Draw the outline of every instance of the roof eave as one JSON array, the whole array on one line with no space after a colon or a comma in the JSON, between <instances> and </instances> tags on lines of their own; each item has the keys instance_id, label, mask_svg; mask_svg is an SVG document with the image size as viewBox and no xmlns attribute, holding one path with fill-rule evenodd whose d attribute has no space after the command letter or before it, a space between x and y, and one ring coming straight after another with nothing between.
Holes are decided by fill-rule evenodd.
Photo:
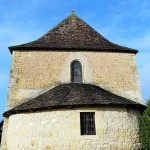
<instances>
[{"instance_id":1,"label":"roof eave","mask_svg":"<svg viewBox=\"0 0 150 150\"><path fill-rule=\"evenodd\" d=\"M29 51L35 50L42 51L42 50L47 51L71 51L69 50L74 51L84 51L99 52L110 52L114 53L112 52L125 53L132 53L137 54L138 52L138 50L134 49L130 49L130 48L126 50L124 49L100 49L96 48L98 49L93 48L87 49L89 48L77 48L79 47L75 48L67 48L63 47L65 48L61 47L63 48L53 47L27 47L15 46L11 46L9 47L8 47L11 53L14 51L20 50Z\"/></svg>"},{"instance_id":2,"label":"roof eave","mask_svg":"<svg viewBox=\"0 0 150 150\"><path fill-rule=\"evenodd\" d=\"M26 109L22 110L9 110L3 113L3 117L8 117L15 114L26 113L36 112L41 111L53 109L57 109L66 108L70 109L68 108L83 107L90 107L97 106L95 107L106 106L104 107L109 106L121 106L128 107L137 108L142 111L144 111L146 107L145 105L139 104L114 104L110 103L108 104L82 104L68 105L52 106L43 107L39 108Z\"/></svg>"}]
</instances>

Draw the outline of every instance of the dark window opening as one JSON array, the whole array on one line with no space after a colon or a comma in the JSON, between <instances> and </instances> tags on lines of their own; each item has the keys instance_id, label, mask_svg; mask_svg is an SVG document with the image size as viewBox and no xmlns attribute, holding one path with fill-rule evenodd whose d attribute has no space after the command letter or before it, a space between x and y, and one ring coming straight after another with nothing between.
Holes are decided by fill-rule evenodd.
<instances>
[{"instance_id":1,"label":"dark window opening","mask_svg":"<svg viewBox=\"0 0 150 150\"><path fill-rule=\"evenodd\" d=\"M95 112L81 112L80 115L80 125L81 135L96 135L95 122Z\"/></svg>"},{"instance_id":2,"label":"dark window opening","mask_svg":"<svg viewBox=\"0 0 150 150\"><path fill-rule=\"evenodd\" d=\"M83 83L82 78L82 66L80 62L78 61L74 61L71 65L71 82L76 83Z\"/></svg>"},{"instance_id":3,"label":"dark window opening","mask_svg":"<svg viewBox=\"0 0 150 150\"><path fill-rule=\"evenodd\" d=\"M5 121L0 122L0 144L1 146L1 141L3 128L3 123Z\"/></svg>"}]
</instances>

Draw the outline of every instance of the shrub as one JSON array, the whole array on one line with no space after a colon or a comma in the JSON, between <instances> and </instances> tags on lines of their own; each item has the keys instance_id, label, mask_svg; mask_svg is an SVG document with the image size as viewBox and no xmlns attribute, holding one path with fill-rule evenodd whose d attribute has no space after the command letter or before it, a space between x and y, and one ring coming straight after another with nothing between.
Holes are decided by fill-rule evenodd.
<instances>
[{"instance_id":1,"label":"shrub","mask_svg":"<svg viewBox=\"0 0 150 150\"><path fill-rule=\"evenodd\" d=\"M140 121L140 139L142 150L150 150L150 99L147 100L147 105L146 109L142 115L141 114Z\"/></svg>"}]
</instances>

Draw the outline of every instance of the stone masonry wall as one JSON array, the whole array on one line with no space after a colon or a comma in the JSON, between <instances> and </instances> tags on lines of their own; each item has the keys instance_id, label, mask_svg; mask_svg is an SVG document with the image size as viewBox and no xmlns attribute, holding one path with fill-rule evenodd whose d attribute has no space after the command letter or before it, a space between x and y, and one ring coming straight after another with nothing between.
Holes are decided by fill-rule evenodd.
<instances>
[{"instance_id":1,"label":"stone masonry wall","mask_svg":"<svg viewBox=\"0 0 150 150\"><path fill-rule=\"evenodd\" d=\"M7 135L8 127L8 123L9 119L7 118L4 119L3 129L1 142L0 146L0 150L7 150Z\"/></svg>"},{"instance_id":2,"label":"stone masonry wall","mask_svg":"<svg viewBox=\"0 0 150 150\"><path fill-rule=\"evenodd\" d=\"M52 88L57 85L63 83L70 83L70 65L73 60L78 60L82 63L83 71L83 78L85 83L95 84L103 88L116 94L133 100L142 103L142 97L141 92L138 75L136 67L135 55L128 53L123 53L97 52L99 53L93 52L67 52L33 51L14 51L13 54L11 71L10 76L10 80L8 96L7 109L13 108L14 107L41 93L46 90Z\"/></svg>"},{"instance_id":3,"label":"stone masonry wall","mask_svg":"<svg viewBox=\"0 0 150 150\"><path fill-rule=\"evenodd\" d=\"M98 149L105 150L132 150L130 149L139 150L140 148L139 139L138 135L139 129L138 118L139 114L137 110L132 109L123 107L101 107L97 108L81 108L54 110L43 112L32 113L20 114L13 115L9 117L8 134L7 140L8 150L100 150ZM95 112L96 128L96 135L80 135L80 112Z\"/></svg>"}]
</instances>

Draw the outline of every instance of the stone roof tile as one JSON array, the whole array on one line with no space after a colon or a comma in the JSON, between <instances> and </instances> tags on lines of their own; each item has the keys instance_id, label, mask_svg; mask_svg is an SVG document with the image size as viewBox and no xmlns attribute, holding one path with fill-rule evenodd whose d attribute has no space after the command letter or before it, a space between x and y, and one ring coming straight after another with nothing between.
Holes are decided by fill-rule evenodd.
<instances>
[{"instance_id":1,"label":"stone roof tile","mask_svg":"<svg viewBox=\"0 0 150 150\"><path fill-rule=\"evenodd\" d=\"M112 105L119 105L144 108L145 106L141 104L125 98L119 96L109 92L99 87L94 85L86 84L68 83L70 84L64 84L57 86L38 96L8 111L3 114L5 116L11 116L9 115L23 112L34 111L43 110L51 108L63 107L72 106L90 106L97 105L95 106L107 105L111 106Z\"/></svg>"},{"instance_id":2,"label":"stone roof tile","mask_svg":"<svg viewBox=\"0 0 150 150\"><path fill-rule=\"evenodd\" d=\"M52 29L45 34L40 38L36 40L35 41L20 45L14 46L9 47L10 51L17 50L50 50L55 51L62 50L87 51L103 51L122 52L128 52L137 53L138 51L133 49L118 45L111 42L105 38L86 23L84 21L74 14L72 14L69 16Z\"/></svg>"}]
</instances>

